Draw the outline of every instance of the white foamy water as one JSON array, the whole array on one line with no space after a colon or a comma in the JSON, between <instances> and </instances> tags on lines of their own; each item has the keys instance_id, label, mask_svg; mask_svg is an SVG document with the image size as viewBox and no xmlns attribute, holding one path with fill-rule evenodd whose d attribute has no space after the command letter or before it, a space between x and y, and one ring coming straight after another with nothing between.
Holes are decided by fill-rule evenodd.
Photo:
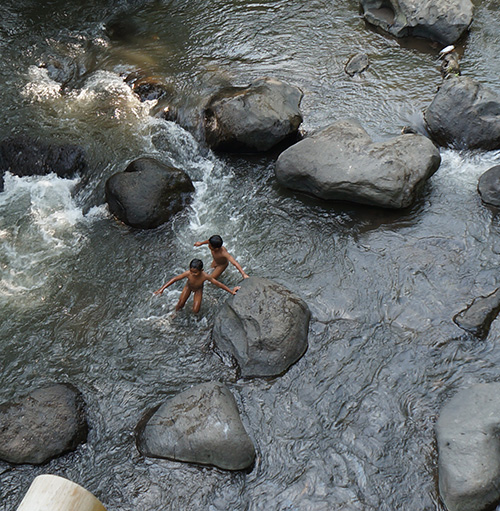
<instances>
[{"instance_id":1,"label":"white foamy water","mask_svg":"<svg viewBox=\"0 0 500 511\"><path fill-rule=\"evenodd\" d=\"M49 77L48 70L37 66L30 66L28 74L28 82L21 91L23 95L35 101L45 101L51 99L59 98L61 95L61 84L53 80Z\"/></svg>"},{"instance_id":2,"label":"white foamy water","mask_svg":"<svg viewBox=\"0 0 500 511\"><path fill-rule=\"evenodd\" d=\"M156 104L156 100L141 102L131 89L118 74L106 71L97 71L90 76L81 89L72 91L68 94L69 101L68 102L72 109L81 109L105 113L109 119L113 119L123 121L128 121L134 118L139 119L143 119L149 114L151 107Z\"/></svg>"},{"instance_id":3,"label":"white foamy water","mask_svg":"<svg viewBox=\"0 0 500 511\"><path fill-rule=\"evenodd\" d=\"M71 254L77 253L85 239L83 226L92 221L96 214L95 208L90 215L84 216L81 209L75 202L71 193L79 179L62 179L53 174L46 176L19 177L6 173L5 178L5 190L0 196L1 227L0 232L0 250L1 270L0 293L5 296L32 290L43 286L51 276L51 264L57 265L57 260L66 253Z\"/></svg>"}]
</instances>

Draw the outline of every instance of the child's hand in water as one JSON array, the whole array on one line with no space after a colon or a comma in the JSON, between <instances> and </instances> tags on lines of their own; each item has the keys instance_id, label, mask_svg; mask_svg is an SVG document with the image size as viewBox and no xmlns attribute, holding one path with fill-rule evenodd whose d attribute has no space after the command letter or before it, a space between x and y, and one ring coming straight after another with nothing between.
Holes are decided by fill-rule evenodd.
<instances>
[{"instance_id":1,"label":"child's hand in water","mask_svg":"<svg viewBox=\"0 0 500 511\"><path fill-rule=\"evenodd\" d=\"M234 295L235 295L237 291L241 288L241 286L237 286L233 288L232 293Z\"/></svg>"}]
</instances>

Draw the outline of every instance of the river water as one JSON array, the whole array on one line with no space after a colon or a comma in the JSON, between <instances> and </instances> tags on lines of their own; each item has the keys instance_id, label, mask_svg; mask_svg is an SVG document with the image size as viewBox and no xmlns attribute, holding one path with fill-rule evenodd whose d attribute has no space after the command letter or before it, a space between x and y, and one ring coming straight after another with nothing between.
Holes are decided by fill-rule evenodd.
<instances>
[{"instance_id":1,"label":"river water","mask_svg":"<svg viewBox=\"0 0 500 511\"><path fill-rule=\"evenodd\" d=\"M499 286L500 221L496 212L482 205L476 189L479 175L499 162L500 152L442 150L442 164L415 205L405 211L387 211L344 203L328 203L280 189L273 174L275 155L244 157L213 154L199 142L197 121L203 99L225 84L244 85L261 76L274 76L303 89L303 130L310 133L344 117L357 117L376 141L396 136L404 125L418 126L441 81L437 46L414 41L399 42L366 27L355 0L161 1L148 2L5 0L0 7L1 137L20 132L84 146L91 171L84 180L64 180L54 176L23 178L6 175L5 191L0 194L0 341L1 345L0 402L11 400L51 382L71 382L83 392L91 430L86 445L41 467L0 465L0 510L15 510L34 477L45 472L67 477L93 492L110 511L246 510L443 511L437 489L437 460L434 427L441 406L462 387L498 379L500 325L496 321L484 342L467 336L451 319L476 297L490 293ZM193 248L193 242L221 233L227 247L250 275L268 277L288 287L307 302L312 312L308 352L280 378L243 380L211 348L211 328L217 308L228 296L218 288L207 289L198 318L187 309L171 317L181 286L172 286L159 298L152 292L197 256L210 262L207 247ZM145 412L191 385L213 380L225 381L236 398L245 426L256 447L257 461L251 473L237 473L142 457L135 448L134 429ZM191 207L154 231L133 230L112 219L104 203L104 181L136 157L152 155L187 171L197 190ZM477 0L471 33L459 49L462 72L498 90L500 69L500 12L495 0ZM140 102L123 80L123 75L139 70L168 84L183 126L153 117L155 101ZM349 58L362 50L372 63L362 77L349 78L342 69ZM64 64L68 84L62 91L52 69L39 66L55 60ZM239 282L239 273L231 267L222 280L231 287ZM124 28L120 37L108 38L104 24Z\"/></svg>"}]
</instances>

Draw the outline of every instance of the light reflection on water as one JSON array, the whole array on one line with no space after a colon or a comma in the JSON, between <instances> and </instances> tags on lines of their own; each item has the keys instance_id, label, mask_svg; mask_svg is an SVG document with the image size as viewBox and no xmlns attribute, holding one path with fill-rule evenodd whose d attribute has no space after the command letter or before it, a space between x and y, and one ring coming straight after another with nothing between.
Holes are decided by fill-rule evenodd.
<instances>
[{"instance_id":1,"label":"light reflection on water","mask_svg":"<svg viewBox=\"0 0 500 511\"><path fill-rule=\"evenodd\" d=\"M442 151L443 163L414 207L398 212L327 203L282 190L274 183L273 156L245 157L214 155L195 140L204 97L223 84L246 84L259 76L271 74L303 88L304 129L312 132L344 116L358 117L375 140L398 134L402 125L416 123L440 82L436 48L405 47L364 27L354 1L333 2L174 2L128 3L134 33L125 41L108 41L102 27L111 17L112 7L89 1L86 6L52 2L59 10L54 24L49 9L26 1L5 5L0 42L7 52L0 66L0 76L10 76L1 92L5 107L1 114L3 134L31 130L82 144L87 151L92 174L76 182L55 178L9 178L1 200L0 259L2 269L0 341L2 345L1 402L19 396L47 382L72 381L85 395L91 427L89 441L75 452L39 467L0 465L0 509L14 510L35 474L51 472L70 478L97 494L110 510L341 510L441 510L436 488L436 457L433 427L441 405L461 387L497 378L499 325L494 321L489 338L481 343L463 335L450 318L477 296L487 294L498 286L499 231L497 213L483 206L476 191L477 177L498 162L498 153ZM249 274L273 278L301 296L313 311L308 352L283 377L267 380L238 380L235 369L224 364L211 348L211 324L225 293L208 287L199 318L186 311L171 316L180 288L172 286L161 298L152 294L168 278L184 270L194 254L209 264L208 251L192 244L218 232ZM178 391L210 379L225 381L235 396L259 457L251 474L234 474L161 460L146 460L136 452L133 431L144 413ZM170 223L152 231L134 231L113 220L102 205L104 180L132 160L147 153L185 169L196 183L193 205ZM122 74L139 69L161 78L176 90L175 104L194 136L175 124L148 116L153 105L141 103L123 83ZM499 43L491 28L499 14L482 2L461 63L495 88L498 71L493 54ZM79 67L64 92L38 64L46 54L72 57ZM342 71L346 60L360 50L369 54L371 66L362 78L351 79ZM240 275L230 268L223 277L226 285L237 285Z\"/></svg>"}]
</instances>

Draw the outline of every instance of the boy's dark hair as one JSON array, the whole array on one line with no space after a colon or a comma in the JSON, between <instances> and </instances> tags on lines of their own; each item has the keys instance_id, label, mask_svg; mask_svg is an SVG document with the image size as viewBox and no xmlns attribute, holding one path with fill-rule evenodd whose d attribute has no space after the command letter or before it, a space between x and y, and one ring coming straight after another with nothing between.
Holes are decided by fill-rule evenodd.
<instances>
[{"instance_id":1,"label":"boy's dark hair","mask_svg":"<svg viewBox=\"0 0 500 511\"><path fill-rule=\"evenodd\" d=\"M212 247L217 248L218 248L222 247L223 243L222 237L218 235L214 235L209 238L209 243Z\"/></svg>"},{"instance_id":2,"label":"boy's dark hair","mask_svg":"<svg viewBox=\"0 0 500 511\"><path fill-rule=\"evenodd\" d=\"M202 260L198 259L192 259L189 266L190 270L191 268L196 269L202 271L203 269L203 264Z\"/></svg>"}]
</instances>

